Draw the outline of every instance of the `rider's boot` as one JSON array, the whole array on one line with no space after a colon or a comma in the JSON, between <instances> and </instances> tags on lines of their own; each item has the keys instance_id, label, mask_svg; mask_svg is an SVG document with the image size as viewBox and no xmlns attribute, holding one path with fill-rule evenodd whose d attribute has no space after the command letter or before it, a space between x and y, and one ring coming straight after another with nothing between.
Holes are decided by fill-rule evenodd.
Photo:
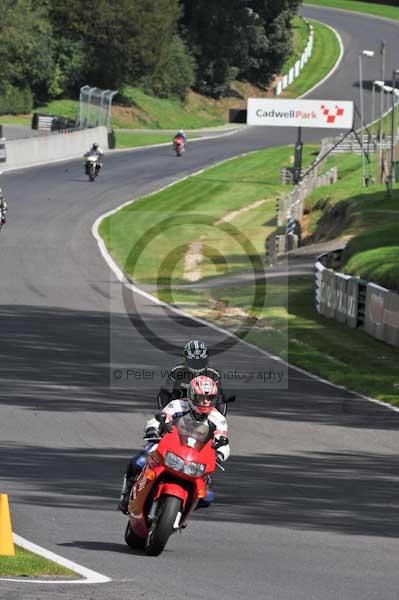
<instances>
[{"instance_id":1,"label":"rider's boot","mask_svg":"<svg viewBox=\"0 0 399 600\"><path fill-rule=\"evenodd\" d=\"M195 510L197 510L201 508L205 508L209 507L212 502L213 502L215 498L215 494L211 488L211 481L210 477L207 478L206 487L207 495L203 498L199 499L195 508Z\"/></svg>"},{"instance_id":2,"label":"rider's boot","mask_svg":"<svg viewBox=\"0 0 399 600\"><path fill-rule=\"evenodd\" d=\"M118 508L123 514L128 514L128 507L130 494L133 483L133 478L129 478L125 475L124 477L120 500Z\"/></svg>"},{"instance_id":3,"label":"rider's boot","mask_svg":"<svg viewBox=\"0 0 399 600\"><path fill-rule=\"evenodd\" d=\"M128 464L124 478L121 493L120 501L118 507L121 512L128 515L128 508L130 493L135 479L139 474L142 470L146 462L146 451L144 450L139 453L131 459Z\"/></svg>"}]
</instances>

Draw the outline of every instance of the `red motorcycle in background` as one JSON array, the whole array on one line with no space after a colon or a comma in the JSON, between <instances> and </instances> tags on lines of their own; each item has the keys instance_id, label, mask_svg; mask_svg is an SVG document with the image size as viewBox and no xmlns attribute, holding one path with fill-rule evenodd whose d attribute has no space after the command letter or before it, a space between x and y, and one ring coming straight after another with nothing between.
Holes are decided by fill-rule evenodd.
<instances>
[{"instance_id":1,"label":"red motorcycle in background","mask_svg":"<svg viewBox=\"0 0 399 600\"><path fill-rule=\"evenodd\" d=\"M177 156L182 156L185 150L185 141L183 137L181 136L176 136L173 142L174 148Z\"/></svg>"},{"instance_id":2,"label":"red motorcycle in background","mask_svg":"<svg viewBox=\"0 0 399 600\"><path fill-rule=\"evenodd\" d=\"M143 548L147 555L157 556L163 551L171 534L185 528L190 517L197 505L198 500L207 496L206 479L216 468L216 449L228 443L227 438L221 437L215 441L213 437L213 431L208 422L198 422L188 414L173 421L173 425L160 424L166 432L160 441L152 449L147 458L147 462L132 488L129 504L129 520L125 533L125 541L132 548Z\"/></svg>"}]
</instances>

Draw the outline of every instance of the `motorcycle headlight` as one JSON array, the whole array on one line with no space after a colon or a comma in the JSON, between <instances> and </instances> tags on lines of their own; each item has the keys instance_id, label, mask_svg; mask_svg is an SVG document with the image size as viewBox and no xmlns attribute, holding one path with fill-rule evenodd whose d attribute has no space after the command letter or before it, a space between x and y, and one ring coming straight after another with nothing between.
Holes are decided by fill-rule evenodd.
<instances>
[{"instance_id":1,"label":"motorcycle headlight","mask_svg":"<svg viewBox=\"0 0 399 600\"><path fill-rule=\"evenodd\" d=\"M183 472L188 475L193 477L197 477L202 476L206 468L206 465L204 464L194 462L191 462L184 464Z\"/></svg>"},{"instance_id":2,"label":"motorcycle headlight","mask_svg":"<svg viewBox=\"0 0 399 600\"><path fill-rule=\"evenodd\" d=\"M177 470L175 471L180 471L184 470L184 460L182 459L178 456L173 453L169 452L167 452L165 456L165 465L172 469Z\"/></svg>"}]
</instances>

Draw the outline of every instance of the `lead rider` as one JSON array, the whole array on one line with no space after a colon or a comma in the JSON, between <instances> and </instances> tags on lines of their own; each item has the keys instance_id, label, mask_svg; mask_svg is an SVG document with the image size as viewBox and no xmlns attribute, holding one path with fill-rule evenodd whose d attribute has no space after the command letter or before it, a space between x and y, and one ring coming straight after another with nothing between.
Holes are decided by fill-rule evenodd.
<instances>
[{"instance_id":1,"label":"lead rider","mask_svg":"<svg viewBox=\"0 0 399 600\"><path fill-rule=\"evenodd\" d=\"M170 402L164 407L161 414L164 415L166 424L170 423L175 419L191 413L192 418L200 422L207 421L213 434L215 440L223 441L224 445L220 446L217 451L217 456L220 461L226 461L230 454L230 448L228 442L228 429L226 420L216 407L218 391L216 383L209 377L203 375L195 378L189 383L187 398L177 399ZM146 464L146 457L151 451L155 443L159 441L161 433L161 424L157 418L152 418L146 422L144 438L147 446L129 462L124 479L119 506L119 510L124 514L128 514L128 506L130 493L134 480ZM208 481L207 486L207 496L197 506L207 507L211 503L214 497Z\"/></svg>"}]
</instances>

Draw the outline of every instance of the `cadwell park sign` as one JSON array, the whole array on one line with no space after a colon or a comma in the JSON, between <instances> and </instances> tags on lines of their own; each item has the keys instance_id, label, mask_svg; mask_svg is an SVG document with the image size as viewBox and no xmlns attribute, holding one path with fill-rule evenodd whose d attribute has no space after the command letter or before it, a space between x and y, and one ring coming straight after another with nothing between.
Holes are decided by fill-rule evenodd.
<instances>
[{"instance_id":1,"label":"cadwell park sign","mask_svg":"<svg viewBox=\"0 0 399 600\"><path fill-rule=\"evenodd\" d=\"M247 124L257 126L299 127L316 128L327 128L352 129L354 117L354 106L352 101L310 100L249 98L247 106Z\"/></svg>"}]
</instances>

